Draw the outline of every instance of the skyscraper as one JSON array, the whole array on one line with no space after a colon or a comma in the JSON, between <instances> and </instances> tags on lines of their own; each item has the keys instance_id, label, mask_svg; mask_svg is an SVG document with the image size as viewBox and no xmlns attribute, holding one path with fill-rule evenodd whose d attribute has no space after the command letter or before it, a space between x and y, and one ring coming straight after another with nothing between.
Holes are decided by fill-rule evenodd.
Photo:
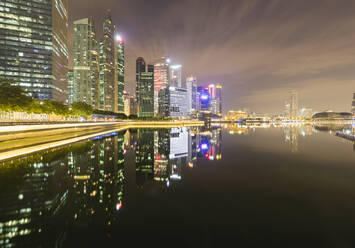
<instances>
[{"instance_id":1,"label":"skyscraper","mask_svg":"<svg viewBox=\"0 0 355 248\"><path fill-rule=\"evenodd\" d=\"M141 72L145 72L146 68L146 64L145 61L143 57L138 57L136 61L136 98L138 103L139 95L139 86L138 81L139 83L140 74Z\"/></svg>"},{"instance_id":2,"label":"skyscraper","mask_svg":"<svg viewBox=\"0 0 355 248\"><path fill-rule=\"evenodd\" d=\"M115 96L115 100L117 100L117 104L115 104L116 108L114 111L123 113L124 111L124 95L123 97L124 91L124 70L125 66L124 59L124 42L122 36L118 35L116 37L116 44L115 46L116 50L115 55L116 53L116 60L115 58L116 66L116 76L117 84L116 82L117 89L115 89L115 94L118 96Z\"/></svg>"},{"instance_id":3,"label":"skyscraper","mask_svg":"<svg viewBox=\"0 0 355 248\"><path fill-rule=\"evenodd\" d=\"M353 95L352 107L352 111L354 117L355 115L355 92Z\"/></svg>"},{"instance_id":4,"label":"skyscraper","mask_svg":"<svg viewBox=\"0 0 355 248\"><path fill-rule=\"evenodd\" d=\"M169 68L169 75L170 73L169 80L169 86L176 87L182 87L182 80L181 76L182 72L182 66L180 65L171 65Z\"/></svg>"},{"instance_id":5,"label":"skyscraper","mask_svg":"<svg viewBox=\"0 0 355 248\"><path fill-rule=\"evenodd\" d=\"M73 70L69 70L68 73L68 103L71 104L74 102L74 74Z\"/></svg>"},{"instance_id":6,"label":"skyscraper","mask_svg":"<svg viewBox=\"0 0 355 248\"><path fill-rule=\"evenodd\" d=\"M78 20L74 22L74 65L73 98L73 102L84 102L90 105L94 108L99 108L99 94L100 90L99 79L99 66L98 47L93 19L92 17Z\"/></svg>"},{"instance_id":7,"label":"skyscraper","mask_svg":"<svg viewBox=\"0 0 355 248\"><path fill-rule=\"evenodd\" d=\"M199 86L198 85L197 90L198 94L197 95L199 108L197 109L200 111L209 111L210 109L211 98L210 95L208 88L207 86L207 88Z\"/></svg>"},{"instance_id":8,"label":"skyscraper","mask_svg":"<svg viewBox=\"0 0 355 248\"><path fill-rule=\"evenodd\" d=\"M20 0L16 1L10 0L0 0L0 77L12 79L20 86L24 88L30 96L40 99L51 99L63 102L67 100L68 81L67 77L68 69L68 0Z\"/></svg>"},{"instance_id":9,"label":"skyscraper","mask_svg":"<svg viewBox=\"0 0 355 248\"><path fill-rule=\"evenodd\" d=\"M183 117L187 117L188 113L187 98L187 91L185 88L177 87L169 87L169 116L174 117L179 117L179 118Z\"/></svg>"},{"instance_id":10,"label":"skyscraper","mask_svg":"<svg viewBox=\"0 0 355 248\"><path fill-rule=\"evenodd\" d=\"M166 104L166 100L164 96L166 96L166 88L168 87L169 81L169 65L170 59L165 57L161 57L158 61L154 63L154 115L166 116L166 108L169 106L165 106ZM160 94L160 91L164 91L162 92Z\"/></svg>"},{"instance_id":11,"label":"skyscraper","mask_svg":"<svg viewBox=\"0 0 355 248\"><path fill-rule=\"evenodd\" d=\"M192 77L192 76L186 79L187 97L187 109L189 114L196 111L197 109L196 101L197 93L197 81L196 77Z\"/></svg>"},{"instance_id":12,"label":"skyscraper","mask_svg":"<svg viewBox=\"0 0 355 248\"><path fill-rule=\"evenodd\" d=\"M208 84L208 90L210 97L210 109L211 113L216 114L217 114L217 109L216 92L216 88L214 84L210 84L209 86Z\"/></svg>"},{"instance_id":13,"label":"skyscraper","mask_svg":"<svg viewBox=\"0 0 355 248\"><path fill-rule=\"evenodd\" d=\"M222 86L219 84L217 84L216 87L216 96L215 94L216 104L217 105L216 108L217 112L216 113L217 115L222 116Z\"/></svg>"},{"instance_id":14,"label":"skyscraper","mask_svg":"<svg viewBox=\"0 0 355 248\"><path fill-rule=\"evenodd\" d=\"M110 11L108 11L103 25L103 37L100 42L100 109L107 111L115 111L115 95L114 91L116 87L115 86L115 49L114 34L115 26L112 22L111 18Z\"/></svg>"},{"instance_id":15,"label":"skyscraper","mask_svg":"<svg viewBox=\"0 0 355 248\"><path fill-rule=\"evenodd\" d=\"M297 91L294 90L290 92L290 119L297 119L298 115L298 95Z\"/></svg>"},{"instance_id":16,"label":"skyscraper","mask_svg":"<svg viewBox=\"0 0 355 248\"><path fill-rule=\"evenodd\" d=\"M139 117L154 117L154 65L147 65L142 57L138 57L136 61L136 78L137 90L138 114Z\"/></svg>"}]
</instances>

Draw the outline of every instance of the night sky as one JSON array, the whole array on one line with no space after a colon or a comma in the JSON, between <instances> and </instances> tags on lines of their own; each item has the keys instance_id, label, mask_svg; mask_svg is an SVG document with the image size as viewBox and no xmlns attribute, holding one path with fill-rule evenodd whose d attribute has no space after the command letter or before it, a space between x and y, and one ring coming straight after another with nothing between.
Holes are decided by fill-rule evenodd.
<instances>
[{"instance_id":1,"label":"night sky","mask_svg":"<svg viewBox=\"0 0 355 248\"><path fill-rule=\"evenodd\" d=\"M223 84L223 104L224 112L232 109L247 108L258 113L280 113L284 108L284 103L289 97L289 90L296 89L299 93L299 106L311 108L320 111L330 109L336 111L350 111L352 96L355 89L355 0L247 0L243 1L233 0L229 1L225 0L69 0L70 23L77 19L93 16L96 22L98 37L101 37L103 20L107 9L111 9L112 18L117 30L124 36L126 45L126 90L132 93L134 88L135 58L142 55L147 62L168 54L174 63L182 64L184 77L192 74L197 76L199 84L219 83Z\"/></svg>"}]
</instances>

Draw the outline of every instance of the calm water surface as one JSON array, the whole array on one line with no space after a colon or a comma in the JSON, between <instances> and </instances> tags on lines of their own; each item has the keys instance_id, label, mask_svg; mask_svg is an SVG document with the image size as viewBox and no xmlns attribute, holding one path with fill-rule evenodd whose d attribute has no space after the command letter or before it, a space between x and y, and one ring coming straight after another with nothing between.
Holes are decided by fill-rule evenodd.
<instances>
[{"instance_id":1,"label":"calm water surface","mask_svg":"<svg viewBox=\"0 0 355 248\"><path fill-rule=\"evenodd\" d=\"M99 246L132 247L142 246L157 247L355 247L355 145L350 141L335 136L335 131L345 127L329 127L295 126L281 127L244 127L236 126L205 128L142 129L112 134L58 149L37 154L0 164L0 247L95 247Z\"/></svg>"}]
</instances>

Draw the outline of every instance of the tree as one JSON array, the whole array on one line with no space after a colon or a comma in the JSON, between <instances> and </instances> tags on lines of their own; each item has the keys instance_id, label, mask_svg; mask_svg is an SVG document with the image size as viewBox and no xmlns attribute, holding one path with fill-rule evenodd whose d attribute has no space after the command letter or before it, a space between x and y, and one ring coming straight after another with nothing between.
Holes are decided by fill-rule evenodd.
<instances>
[{"instance_id":1,"label":"tree","mask_svg":"<svg viewBox=\"0 0 355 248\"><path fill-rule=\"evenodd\" d=\"M93 110L92 106L84 102L75 102L70 106L71 110L71 114L72 114L76 116L81 116L85 117L90 116L93 114Z\"/></svg>"},{"instance_id":2,"label":"tree","mask_svg":"<svg viewBox=\"0 0 355 248\"><path fill-rule=\"evenodd\" d=\"M16 82L12 80L0 78L0 110L7 111L25 111L28 106L30 106L33 100L31 97L27 96L25 90L19 86L13 85Z\"/></svg>"}]
</instances>

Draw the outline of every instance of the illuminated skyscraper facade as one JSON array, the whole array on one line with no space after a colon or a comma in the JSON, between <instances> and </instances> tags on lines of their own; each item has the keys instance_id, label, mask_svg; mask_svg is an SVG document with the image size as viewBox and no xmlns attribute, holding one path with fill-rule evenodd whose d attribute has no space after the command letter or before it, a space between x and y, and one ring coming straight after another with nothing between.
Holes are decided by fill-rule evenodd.
<instances>
[{"instance_id":1,"label":"illuminated skyscraper facade","mask_svg":"<svg viewBox=\"0 0 355 248\"><path fill-rule=\"evenodd\" d=\"M124 42L122 37L118 35L116 38L116 44L115 46L116 50L115 54L116 54L115 64L116 68L116 75L115 77L117 82L115 84L116 88L115 89L115 95L116 93L115 99L117 102L115 103L115 107L114 111L117 112L123 113L124 111L124 70L125 66L124 59Z\"/></svg>"},{"instance_id":2,"label":"illuminated skyscraper facade","mask_svg":"<svg viewBox=\"0 0 355 248\"><path fill-rule=\"evenodd\" d=\"M169 87L169 115L172 117L178 117L182 118L183 117L187 117L188 113L187 91L185 88L175 87Z\"/></svg>"},{"instance_id":3,"label":"illuminated skyscraper facade","mask_svg":"<svg viewBox=\"0 0 355 248\"><path fill-rule=\"evenodd\" d=\"M68 103L71 104L74 102L74 74L73 70L69 70L68 73Z\"/></svg>"},{"instance_id":4,"label":"illuminated skyscraper facade","mask_svg":"<svg viewBox=\"0 0 355 248\"><path fill-rule=\"evenodd\" d=\"M222 116L222 86L219 84L217 84L216 87L216 93L215 97L216 101L216 114L220 116Z\"/></svg>"},{"instance_id":5,"label":"illuminated skyscraper facade","mask_svg":"<svg viewBox=\"0 0 355 248\"><path fill-rule=\"evenodd\" d=\"M208 88L203 87L199 86L198 85L197 90L198 94L197 95L199 108L197 109L200 111L209 111L210 109L210 105L211 99L210 94Z\"/></svg>"},{"instance_id":6,"label":"illuminated skyscraper facade","mask_svg":"<svg viewBox=\"0 0 355 248\"><path fill-rule=\"evenodd\" d=\"M164 96L166 96L166 88L168 87L169 81L169 59L164 57L163 56L160 60L155 63L154 64L154 115L157 116L157 115L162 116L166 116L166 109L168 108L165 97L164 99Z\"/></svg>"},{"instance_id":7,"label":"illuminated skyscraper facade","mask_svg":"<svg viewBox=\"0 0 355 248\"><path fill-rule=\"evenodd\" d=\"M187 98L187 110L189 114L190 114L196 111L197 109L196 99L197 95L197 81L196 77L192 77L192 76L186 79Z\"/></svg>"},{"instance_id":8,"label":"illuminated skyscraper facade","mask_svg":"<svg viewBox=\"0 0 355 248\"><path fill-rule=\"evenodd\" d=\"M182 87L182 66L180 65L171 65L169 68L169 86L176 87Z\"/></svg>"},{"instance_id":9,"label":"illuminated skyscraper facade","mask_svg":"<svg viewBox=\"0 0 355 248\"><path fill-rule=\"evenodd\" d=\"M99 60L98 53L99 55L98 47L93 19L92 17L78 20L74 22L74 73L73 96L73 102L84 102L90 105L94 108L99 108L99 95L100 91L99 70Z\"/></svg>"},{"instance_id":10,"label":"illuminated skyscraper facade","mask_svg":"<svg viewBox=\"0 0 355 248\"><path fill-rule=\"evenodd\" d=\"M115 84L115 47L114 34L115 26L112 22L111 18L110 11L108 11L103 26L103 37L100 42L100 109L107 111L114 111L115 109L115 94L114 90L116 89Z\"/></svg>"},{"instance_id":11,"label":"illuminated skyscraper facade","mask_svg":"<svg viewBox=\"0 0 355 248\"><path fill-rule=\"evenodd\" d=\"M139 57L136 62L136 80L137 90L138 114L139 117L154 117L154 65L146 65L146 64L143 58Z\"/></svg>"},{"instance_id":12,"label":"illuminated skyscraper facade","mask_svg":"<svg viewBox=\"0 0 355 248\"><path fill-rule=\"evenodd\" d=\"M20 86L24 88L30 96L40 99L51 99L63 102L67 100L68 81L67 77L68 69L68 0L19 0L15 1L11 0L2 0L0 3L0 77L12 79Z\"/></svg>"}]
</instances>

